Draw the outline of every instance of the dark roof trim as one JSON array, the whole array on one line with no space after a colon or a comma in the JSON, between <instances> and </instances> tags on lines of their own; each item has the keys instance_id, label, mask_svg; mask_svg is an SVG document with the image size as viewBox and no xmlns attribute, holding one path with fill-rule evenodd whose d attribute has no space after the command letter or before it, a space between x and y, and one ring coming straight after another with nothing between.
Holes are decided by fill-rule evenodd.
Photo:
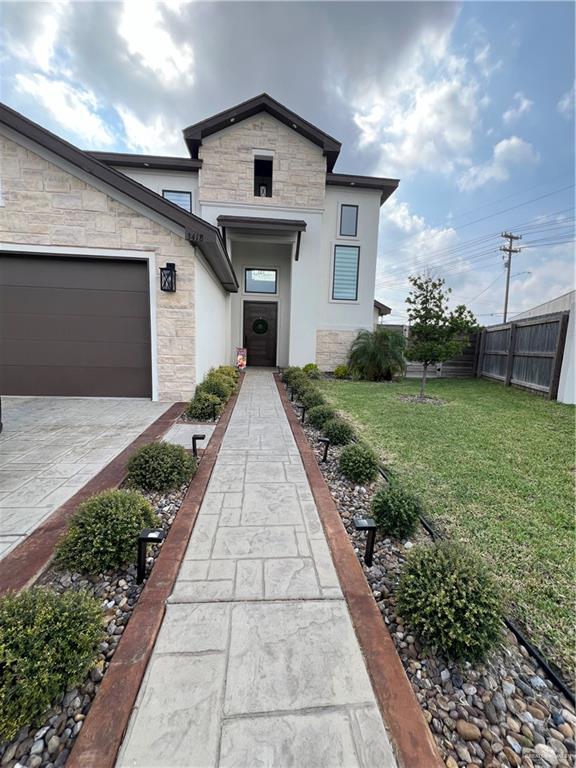
<instances>
[{"instance_id":1,"label":"dark roof trim","mask_svg":"<svg viewBox=\"0 0 576 768\"><path fill-rule=\"evenodd\" d=\"M282 219L262 217L254 217L232 216L220 215L217 219L218 225L225 228L252 230L283 232L306 231L307 222L302 220Z\"/></svg>"},{"instance_id":2,"label":"dark roof trim","mask_svg":"<svg viewBox=\"0 0 576 768\"><path fill-rule=\"evenodd\" d=\"M327 159L327 169L331 171L338 157L341 147L341 143L281 104L266 93L255 97L184 129L183 134L192 158L198 158L198 149L202 142L203 138L259 113L265 111L321 148Z\"/></svg>"},{"instance_id":3,"label":"dark roof trim","mask_svg":"<svg viewBox=\"0 0 576 768\"><path fill-rule=\"evenodd\" d=\"M390 314L392 312L391 308L375 299L374 302L374 306L378 311L379 316L384 316Z\"/></svg>"},{"instance_id":4,"label":"dark roof trim","mask_svg":"<svg viewBox=\"0 0 576 768\"><path fill-rule=\"evenodd\" d=\"M115 167L148 168L162 170L187 171L197 171L202 165L202 160L183 157L162 156L148 155L140 155L127 153L105 152L86 152L92 157L107 165Z\"/></svg>"},{"instance_id":5,"label":"dark roof trim","mask_svg":"<svg viewBox=\"0 0 576 768\"><path fill-rule=\"evenodd\" d=\"M223 241L218 228L166 200L151 190L108 166L15 111L0 102L0 123L20 134L137 202L173 222L183 227L188 241L199 247L216 275L225 289L234 292L238 290L238 283Z\"/></svg>"},{"instance_id":6,"label":"dark roof trim","mask_svg":"<svg viewBox=\"0 0 576 768\"><path fill-rule=\"evenodd\" d=\"M399 180L381 177L364 176L336 173L327 173L326 178L326 184L329 185L364 188L377 190L381 191L381 205L389 198L399 185Z\"/></svg>"}]
</instances>

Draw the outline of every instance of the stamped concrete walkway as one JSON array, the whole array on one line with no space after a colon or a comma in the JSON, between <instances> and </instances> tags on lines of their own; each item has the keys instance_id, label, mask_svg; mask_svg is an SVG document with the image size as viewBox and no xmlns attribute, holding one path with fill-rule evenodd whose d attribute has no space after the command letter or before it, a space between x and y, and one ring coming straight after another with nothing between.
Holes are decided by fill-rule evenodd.
<instances>
[{"instance_id":1,"label":"stamped concrete walkway","mask_svg":"<svg viewBox=\"0 0 576 768\"><path fill-rule=\"evenodd\" d=\"M155 646L117 762L123 768L214 768L395 768L396 764L339 584L304 469L271 373L249 370L244 380Z\"/></svg>"}]
</instances>

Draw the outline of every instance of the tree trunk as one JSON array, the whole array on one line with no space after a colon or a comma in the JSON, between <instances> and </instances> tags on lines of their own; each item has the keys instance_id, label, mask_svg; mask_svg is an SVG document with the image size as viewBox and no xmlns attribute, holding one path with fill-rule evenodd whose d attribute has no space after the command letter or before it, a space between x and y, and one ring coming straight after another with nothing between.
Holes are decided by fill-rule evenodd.
<instances>
[{"instance_id":1,"label":"tree trunk","mask_svg":"<svg viewBox=\"0 0 576 768\"><path fill-rule=\"evenodd\" d=\"M425 391L427 371L428 363L423 364L423 369L421 381L419 399L424 401L425 395Z\"/></svg>"}]
</instances>

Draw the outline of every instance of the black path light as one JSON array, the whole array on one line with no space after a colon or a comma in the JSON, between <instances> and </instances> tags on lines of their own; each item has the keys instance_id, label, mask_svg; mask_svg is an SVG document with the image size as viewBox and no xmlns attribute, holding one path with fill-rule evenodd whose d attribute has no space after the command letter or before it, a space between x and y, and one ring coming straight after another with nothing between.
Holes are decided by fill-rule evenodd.
<instances>
[{"instance_id":1,"label":"black path light","mask_svg":"<svg viewBox=\"0 0 576 768\"><path fill-rule=\"evenodd\" d=\"M198 456L197 443L200 440L204 440L205 438L205 434L194 434L192 437L192 451L194 456L196 457Z\"/></svg>"},{"instance_id":2,"label":"black path light","mask_svg":"<svg viewBox=\"0 0 576 768\"><path fill-rule=\"evenodd\" d=\"M294 391L292 387L287 387L287 392L289 396L290 401L293 402L294 398Z\"/></svg>"},{"instance_id":3,"label":"black path light","mask_svg":"<svg viewBox=\"0 0 576 768\"><path fill-rule=\"evenodd\" d=\"M324 463L327 461L328 451L330 445L330 441L329 439L324 437L320 437L319 439L318 437L318 442L322 443L324 446L322 461Z\"/></svg>"},{"instance_id":4,"label":"black path light","mask_svg":"<svg viewBox=\"0 0 576 768\"><path fill-rule=\"evenodd\" d=\"M166 263L166 266L160 268L160 287L163 292L176 292L176 267L175 263Z\"/></svg>"},{"instance_id":5,"label":"black path light","mask_svg":"<svg viewBox=\"0 0 576 768\"><path fill-rule=\"evenodd\" d=\"M165 539L165 533L163 529L147 529L142 530L138 537L137 577L137 583L141 584L145 578L146 564L146 558L147 544L152 543L159 543Z\"/></svg>"},{"instance_id":6,"label":"black path light","mask_svg":"<svg viewBox=\"0 0 576 768\"><path fill-rule=\"evenodd\" d=\"M375 536L377 525L374 519L367 517L357 516L353 518L353 523L357 531L363 531L367 532L366 545L364 559L365 565L371 568L373 560L373 552L375 540Z\"/></svg>"},{"instance_id":7,"label":"black path light","mask_svg":"<svg viewBox=\"0 0 576 768\"><path fill-rule=\"evenodd\" d=\"M302 405L299 405L301 406L297 406L301 409L301 422L304 423L305 421L306 410L306 406Z\"/></svg>"}]
</instances>

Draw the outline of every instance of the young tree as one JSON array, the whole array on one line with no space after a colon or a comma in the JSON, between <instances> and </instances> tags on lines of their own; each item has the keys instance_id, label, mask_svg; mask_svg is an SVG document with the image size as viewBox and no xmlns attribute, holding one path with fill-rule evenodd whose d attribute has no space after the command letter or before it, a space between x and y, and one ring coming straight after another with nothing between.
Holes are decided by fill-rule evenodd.
<instances>
[{"instance_id":1,"label":"young tree","mask_svg":"<svg viewBox=\"0 0 576 768\"><path fill-rule=\"evenodd\" d=\"M459 305L453 310L449 310L447 300L451 289L444 289L445 280L440 278L436 280L430 277L411 276L410 281L413 287L406 301L408 308L408 316L411 324L409 337L405 355L409 360L417 361L423 363L423 370L419 398L424 400L427 370L430 365L445 361L459 354L466 345L468 335L477 325L474 315L463 305Z\"/></svg>"}]
</instances>

